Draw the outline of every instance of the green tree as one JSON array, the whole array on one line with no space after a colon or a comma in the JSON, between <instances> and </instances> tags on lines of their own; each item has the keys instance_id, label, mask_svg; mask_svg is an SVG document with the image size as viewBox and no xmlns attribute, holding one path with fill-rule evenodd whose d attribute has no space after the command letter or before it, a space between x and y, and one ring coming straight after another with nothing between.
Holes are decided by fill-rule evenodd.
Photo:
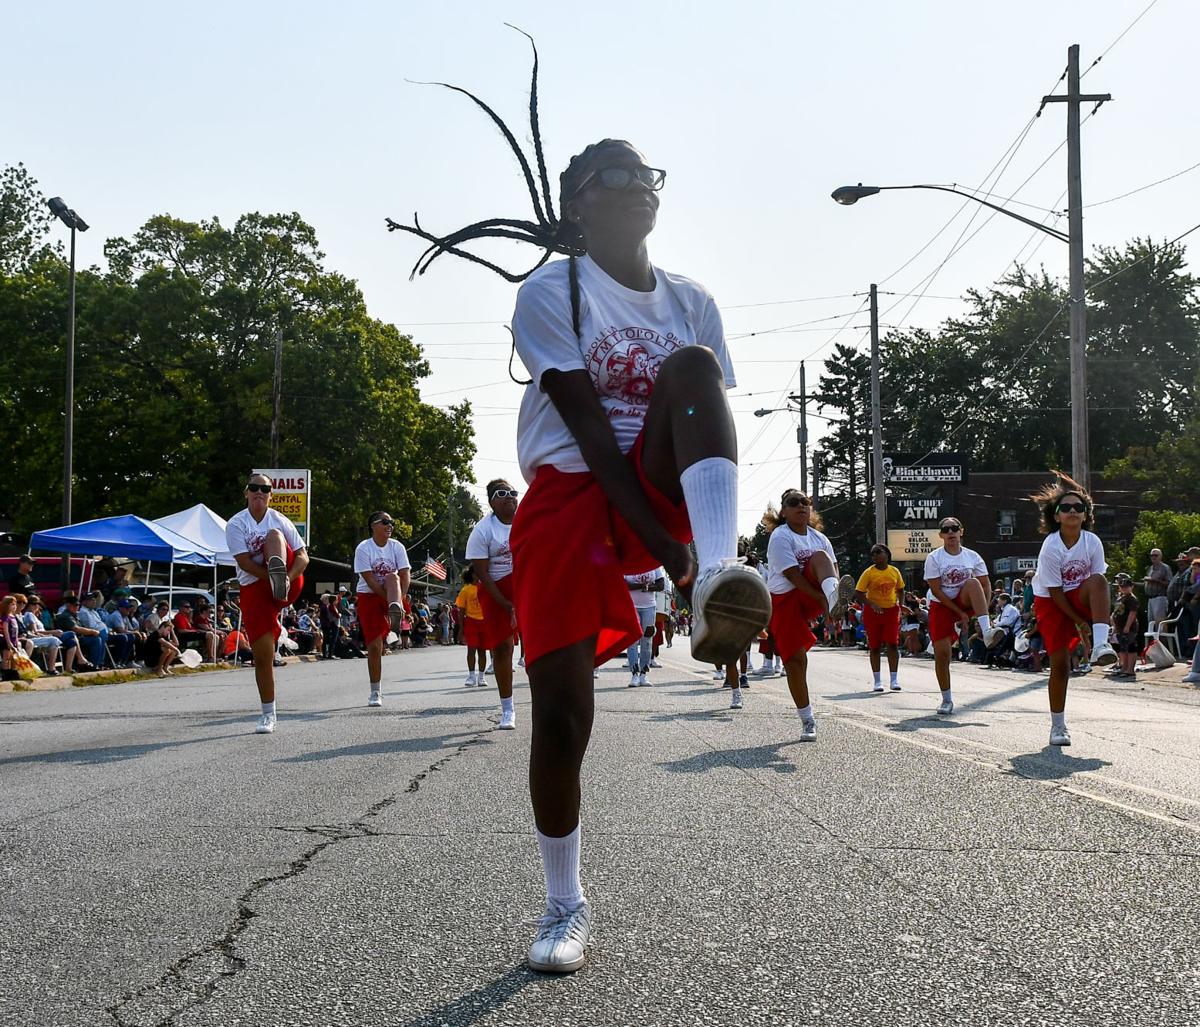
<instances>
[{"instance_id":1,"label":"green tree","mask_svg":"<svg viewBox=\"0 0 1200 1027\"><path fill-rule=\"evenodd\" d=\"M314 231L296 214L246 214L230 229L215 221L193 223L165 216L151 218L133 238L108 241L109 274L81 271L78 282L75 519L132 511L155 518L201 499L225 515L240 507L243 478L251 466L269 465L275 330L284 333L280 465L310 467L313 473L314 553L344 560L364 534L368 511L386 505L407 529L434 524L459 480L470 480L474 442L467 403L445 410L420 402L416 386L430 371L415 341L369 315L359 288L343 276L324 268ZM12 386L0 399L0 445L16 458L7 501L19 531L56 524L61 501L62 385L66 269L58 256L42 252L23 270L0 278L0 324Z\"/></svg>"},{"instance_id":2,"label":"green tree","mask_svg":"<svg viewBox=\"0 0 1200 1027\"><path fill-rule=\"evenodd\" d=\"M36 257L51 251L44 241L48 233L53 219L36 182L20 162L0 169L0 275L12 274L28 267Z\"/></svg>"},{"instance_id":3,"label":"green tree","mask_svg":"<svg viewBox=\"0 0 1200 1027\"><path fill-rule=\"evenodd\" d=\"M1110 577L1120 572L1129 573L1137 582L1145 574L1150 562L1149 555L1152 548L1160 548L1168 565L1175 571L1174 555L1200 542L1200 513L1186 513L1158 510L1144 510L1139 515L1130 545L1124 546L1110 544L1106 549Z\"/></svg>"},{"instance_id":4,"label":"green tree","mask_svg":"<svg viewBox=\"0 0 1200 1027\"><path fill-rule=\"evenodd\" d=\"M818 409L836 411L828 423L828 429L820 444L824 455L825 479L832 485L844 487L851 498L857 498L860 484L866 481L867 453L870 437L870 358L845 344L838 344L831 355L824 363L824 371L819 380Z\"/></svg>"}]
</instances>

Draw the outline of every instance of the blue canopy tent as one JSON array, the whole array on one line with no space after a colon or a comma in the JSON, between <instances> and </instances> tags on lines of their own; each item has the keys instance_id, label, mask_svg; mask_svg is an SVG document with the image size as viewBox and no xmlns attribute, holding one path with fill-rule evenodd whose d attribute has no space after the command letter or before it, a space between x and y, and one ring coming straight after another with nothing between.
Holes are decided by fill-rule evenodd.
<instances>
[{"instance_id":1,"label":"blue canopy tent","mask_svg":"<svg viewBox=\"0 0 1200 1027\"><path fill-rule=\"evenodd\" d=\"M196 542L152 521L133 515L118 515L35 532L30 538L30 548L57 553L110 556L159 562L166 561L171 565L169 591L173 591L173 567L175 563L210 566L215 563L213 552Z\"/></svg>"}]
</instances>

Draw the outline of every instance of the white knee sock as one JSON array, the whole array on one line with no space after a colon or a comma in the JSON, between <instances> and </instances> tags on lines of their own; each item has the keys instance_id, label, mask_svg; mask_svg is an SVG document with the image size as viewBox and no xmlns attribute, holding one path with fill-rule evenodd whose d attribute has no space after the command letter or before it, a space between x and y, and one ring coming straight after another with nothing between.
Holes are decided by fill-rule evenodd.
<instances>
[{"instance_id":1,"label":"white knee sock","mask_svg":"<svg viewBox=\"0 0 1200 1027\"><path fill-rule=\"evenodd\" d=\"M501 699L502 712L511 712L513 709L513 697Z\"/></svg>"},{"instance_id":2,"label":"white knee sock","mask_svg":"<svg viewBox=\"0 0 1200 1027\"><path fill-rule=\"evenodd\" d=\"M680 483L688 509L697 554L700 574L723 560L737 557L737 465L727 458L711 457L698 461L680 473Z\"/></svg>"},{"instance_id":3,"label":"white knee sock","mask_svg":"<svg viewBox=\"0 0 1200 1027\"><path fill-rule=\"evenodd\" d=\"M579 877L580 863L580 825L575 829L565 837L555 838L536 832L542 858L548 898L548 908L556 906L562 909L576 909L584 900Z\"/></svg>"},{"instance_id":4,"label":"white knee sock","mask_svg":"<svg viewBox=\"0 0 1200 1027\"><path fill-rule=\"evenodd\" d=\"M827 601L827 609L832 609L839 597L839 587L837 577L830 576L823 580L820 587Z\"/></svg>"},{"instance_id":5,"label":"white knee sock","mask_svg":"<svg viewBox=\"0 0 1200 1027\"><path fill-rule=\"evenodd\" d=\"M1093 645L1098 646L1107 643L1109 635L1110 627L1108 623L1098 623L1092 625L1093 639Z\"/></svg>"}]
</instances>

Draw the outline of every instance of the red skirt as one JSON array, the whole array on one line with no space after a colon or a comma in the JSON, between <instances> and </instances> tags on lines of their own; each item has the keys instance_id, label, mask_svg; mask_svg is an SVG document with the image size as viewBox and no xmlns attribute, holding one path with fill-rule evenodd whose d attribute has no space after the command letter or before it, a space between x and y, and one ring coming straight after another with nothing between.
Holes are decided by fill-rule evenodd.
<instances>
[{"instance_id":1,"label":"red skirt","mask_svg":"<svg viewBox=\"0 0 1200 1027\"><path fill-rule=\"evenodd\" d=\"M1073 649L1080 642L1080 634L1074 621L1066 615L1050 597L1034 596L1034 610L1039 631L1048 654L1063 650ZM1079 588L1064 594L1072 608L1085 620L1091 623L1091 611L1084 603Z\"/></svg>"},{"instance_id":2,"label":"red skirt","mask_svg":"<svg viewBox=\"0 0 1200 1027\"><path fill-rule=\"evenodd\" d=\"M513 551L516 602L527 662L594 636L596 640L596 667L625 651L642 637L642 628L623 576L644 573L660 566L618 511L613 508L591 472L566 473L544 464L538 471L514 518L511 541ZM644 435L640 435L627 456L657 519L677 541L688 542L693 537L685 503L674 504L649 481L643 466Z\"/></svg>"},{"instance_id":3,"label":"red skirt","mask_svg":"<svg viewBox=\"0 0 1200 1027\"><path fill-rule=\"evenodd\" d=\"M955 614L940 602L930 601L928 608L929 619L928 626L931 642L935 643L944 639L954 640L959 637L959 621Z\"/></svg>"},{"instance_id":4,"label":"red skirt","mask_svg":"<svg viewBox=\"0 0 1200 1027\"><path fill-rule=\"evenodd\" d=\"M882 613L877 613L868 605L864 605L862 612L864 629L866 634L869 649L875 650L885 645L894 646L899 645L900 625L900 609L898 605L888 608L884 608Z\"/></svg>"},{"instance_id":5,"label":"red skirt","mask_svg":"<svg viewBox=\"0 0 1200 1027\"><path fill-rule=\"evenodd\" d=\"M480 649L485 648L483 641L483 620L469 617L464 617L462 625L463 641L470 649Z\"/></svg>"},{"instance_id":6,"label":"red skirt","mask_svg":"<svg viewBox=\"0 0 1200 1027\"><path fill-rule=\"evenodd\" d=\"M774 640L776 654L785 664L800 652L807 652L815 645L816 639L809 623L825 613L826 609L823 601L797 588L782 594L772 594L772 613L769 631Z\"/></svg>"},{"instance_id":7,"label":"red skirt","mask_svg":"<svg viewBox=\"0 0 1200 1027\"><path fill-rule=\"evenodd\" d=\"M387 600L372 591L356 593L356 611L364 642L368 645L377 638L386 638L390 630L390 623Z\"/></svg>"},{"instance_id":8,"label":"red skirt","mask_svg":"<svg viewBox=\"0 0 1200 1027\"><path fill-rule=\"evenodd\" d=\"M291 583L287 599L281 602L274 599L269 579L257 579L249 585L242 585L240 589L240 603L243 631L252 644L269 632L277 642L282 630L277 613L298 598L303 587L304 579L302 573ZM286 547L285 565L290 570L294 563L295 554L291 547Z\"/></svg>"},{"instance_id":9,"label":"red skirt","mask_svg":"<svg viewBox=\"0 0 1200 1027\"><path fill-rule=\"evenodd\" d=\"M480 585L478 589L478 597L483 617L482 621L476 622L481 624L478 647L491 651L514 637L515 630L512 620L512 614L495 600L486 586ZM494 583L503 596L511 602L513 598L513 575L508 575L500 579L495 579Z\"/></svg>"}]
</instances>

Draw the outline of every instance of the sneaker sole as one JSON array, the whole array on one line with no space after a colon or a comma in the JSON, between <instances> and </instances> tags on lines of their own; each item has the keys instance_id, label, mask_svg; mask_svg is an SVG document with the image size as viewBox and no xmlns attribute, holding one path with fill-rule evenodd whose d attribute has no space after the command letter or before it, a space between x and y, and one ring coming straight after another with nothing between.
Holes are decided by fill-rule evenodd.
<instances>
[{"instance_id":1,"label":"sneaker sole","mask_svg":"<svg viewBox=\"0 0 1200 1027\"><path fill-rule=\"evenodd\" d=\"M691 655L699 662L711 664L726 664L739 659L770 620L771 610L770 595L760 576L748 574L738 574L716 584L704 603L704 635L693 637Z\"/></svg>"},{"instance_id":2,"label":"sneaker sole","mask_svg":"<svg viewBox=\"0 0 1200 1027\"><path fill-rule=\"evenodd\" d=\"M839 580L838 585L838 598L831 610L829 615L833 619L841 618L854 598L856 580L848 574L843 574Z\"/></svg>"},{"instance_id":3,"label":"sneaker sole","mask_svg":"<svg viewBox=\"0 0 1200 1027\"><path fill-rule=\"evenodd\" d=\"M527 958L527 966L532 970L543 973L554 974L564 974L576 972L586 964L586 953L577 959L569 962L558 964L551 964L541 963Z\"/></svg>"},{"instance_id":4,"label":"sneaker sole","mask_svg":"<svg viewBox=\"0 0 1200 1027\"><path fill-rule=\"evenodd\" d=\"M1106 667L1115 665L1118 661L1117 653L1111 653L1103 654L1093 661L1093 666Z\"/></svg>"},{"instance_id":5,"label":"sneaker sole","mask_svg":"<svg viewBox=\"0 0 1200 1027\"><path fill-rule=\"evenodd\" d=\"M287 577L287 567L279 557L272 557L268 562L268 575L273 597L278 602L285 602L287 598L289 585Z\"/></svg>"},{"instance_id":6,"label":"sneaker sole","mask_svg":"<svg viewBox=\"0 0 1200 1027\"><path fill-rule=\"evenodd\" d=\"M506 724L499 724L497 727L498 730L513 730L517 729L515 724L504 725Z\"/></svg>"},{"instance_id":7,"label":"sneaker sole","mask_svg":"<svg viewBox=\"0 0 1200 1027\"><path fill-rule=\"evenodd\" d=\"M1062 748L1071 746L1071 742L1068 738L1068 740L1063 740L1057 741L1051 740L1049 744L1053 746Z\"/></svg>"}]
</instances>

